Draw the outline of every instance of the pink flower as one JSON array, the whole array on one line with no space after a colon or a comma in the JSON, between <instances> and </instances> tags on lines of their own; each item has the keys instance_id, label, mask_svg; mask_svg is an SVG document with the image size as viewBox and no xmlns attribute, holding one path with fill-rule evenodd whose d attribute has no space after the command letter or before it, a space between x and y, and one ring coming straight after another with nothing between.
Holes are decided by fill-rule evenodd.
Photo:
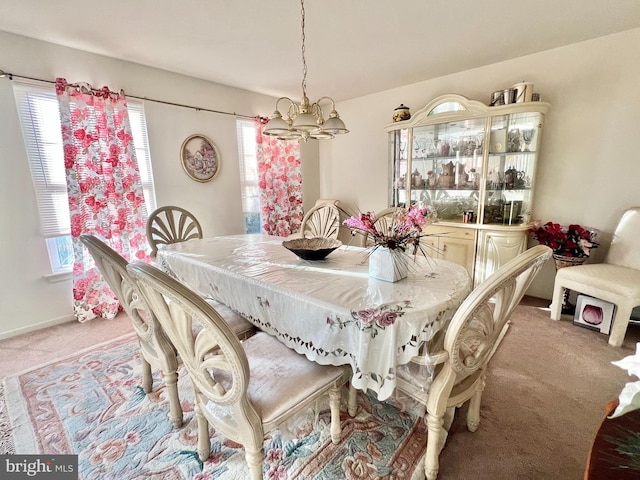
<instances>
[{"instance_id":1,"label":"pink flower","mask_svg":"<svg viewBox=\"0 0 640 480\"><path fill-rule=\"evenodd\" d=\"M363 310L357 311L357 315L360 320L362 324L369 325L373 324L376 321L378 314L375 309L367 309Z\"/></svg>"},{"instance_id":2,"label":"pink flower","mask_svg":"<svg viewBox=\"0 0 640 480\"><path fill-rule=\"evenodd\" d=\"M378 324L382 327L386 327L394 324L398 316L397 313L393 312L386 311L381 313L377 321Z\"/></svg>"}]
</instances>

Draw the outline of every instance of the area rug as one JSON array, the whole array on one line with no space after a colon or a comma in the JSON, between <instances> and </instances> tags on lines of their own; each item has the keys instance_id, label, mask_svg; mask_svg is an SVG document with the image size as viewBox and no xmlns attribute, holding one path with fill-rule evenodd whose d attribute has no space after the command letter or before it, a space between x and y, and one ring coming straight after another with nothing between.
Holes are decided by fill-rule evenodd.
<instances>
[{"instance_id":1,"label":"area rug","mask_svg":"<svg viewBox=\"0 0 640 480\"><path fill-rule=\"evenodd\" d=\"M197 456L197 429L190 381L187 372L181 371L179 387L184 414L184 426L174 430L168 417L168 403L165 390L155 372L153 393L145 395L140 385L141 369L137 343L133 336L125 336L7 378L3 381L4 403L0 402L0 411L6 417L2 429L11 431L4 441L5 452L20 454L79 454L79 479L84 480L168 479L235 480L250 478L242 447L211 430L211 457L202 463ZM316 407L265 438L263 470L265 479L369 480L382 478L390 480L420 478L426 438L426 428L423 421L404 409L360 393L357 416L351 419L342 408L342 440L337 446L330 441L328 404L319 402Z\"/></svg>"}]
</instances>

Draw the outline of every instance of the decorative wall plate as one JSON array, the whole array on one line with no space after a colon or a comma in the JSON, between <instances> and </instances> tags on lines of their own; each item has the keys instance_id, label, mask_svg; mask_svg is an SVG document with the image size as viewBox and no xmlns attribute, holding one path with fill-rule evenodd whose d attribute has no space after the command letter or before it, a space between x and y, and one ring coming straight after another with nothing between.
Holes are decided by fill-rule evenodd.
<instances>
[{"instance_id":1,"label":"decorative wall plate","mask_svg":"<svg viewBox=\"0 0 640 480\"><path fill-rule=\"evenodd\" d=\"M215 178L219 171L220 167L220 155L218 150L214 143L206 137L202 135L196 134L188 137L183 143L181 147L181 159L182 165L186 173L194 180L201 182L206 182Z\"/></svg>"}]
</instances>

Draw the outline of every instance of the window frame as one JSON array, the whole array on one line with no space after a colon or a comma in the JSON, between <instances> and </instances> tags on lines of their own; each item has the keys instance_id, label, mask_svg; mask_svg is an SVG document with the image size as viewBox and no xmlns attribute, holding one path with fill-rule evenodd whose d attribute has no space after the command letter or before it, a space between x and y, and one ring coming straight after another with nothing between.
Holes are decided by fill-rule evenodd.
<instances>
[{"instance_id":1,"label":"window frame","mask_svg":"<svg viewBox=\"0 0 640 480\"><path fill-rule=\"evenodd\" d=\"M16 105L35 194L39 217L40 233L45 241L53 275L70 273L74 265L68 263L68 250L67 237L70 243L70 221L68 211L68 200L63 157L61 125L55 87L52 83L34 80L17 80L13 79L13 88ZM151 158L143 100L127 99L127 104L134 143L147 210L147 214L156 209L156 201Z\"/></svg>"},{"instance_id":2,"label":"window frame","mask_svg":"<svg viewBox=\"0 0 640 480\"><path fill-rule=\"evenodd\" d=\"M245 233L262 233L262 220L260 204L260 197L259 180L257 164L257 155L256 128L254 120L236 118L239 163L240 177L240 189Z\"/></svg>"}]
</instances>

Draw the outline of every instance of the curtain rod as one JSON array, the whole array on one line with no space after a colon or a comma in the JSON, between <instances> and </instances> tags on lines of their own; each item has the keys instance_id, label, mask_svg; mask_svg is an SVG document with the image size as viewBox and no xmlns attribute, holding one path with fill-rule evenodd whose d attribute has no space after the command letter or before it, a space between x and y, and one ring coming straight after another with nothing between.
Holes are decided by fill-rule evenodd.
<instances>
[{"instance_id":1,"label":"curtain rod","mask_svg":"<svg viewBox=\"0 0 640 480\"><path fill-rule=\"evenodd\" d=\"M255 116L244 115L233 112L227 112L211 109L189 105L155 99L128 94L124 94L128 97L167 105L193 109L194 110L233 116L250 119L254 119ZM48 83L55 84L55 81L20 75L4 71L0 69L0 78L5 77L12 81L14 77L38 81Z\"/></svg>"}]
</instances>

